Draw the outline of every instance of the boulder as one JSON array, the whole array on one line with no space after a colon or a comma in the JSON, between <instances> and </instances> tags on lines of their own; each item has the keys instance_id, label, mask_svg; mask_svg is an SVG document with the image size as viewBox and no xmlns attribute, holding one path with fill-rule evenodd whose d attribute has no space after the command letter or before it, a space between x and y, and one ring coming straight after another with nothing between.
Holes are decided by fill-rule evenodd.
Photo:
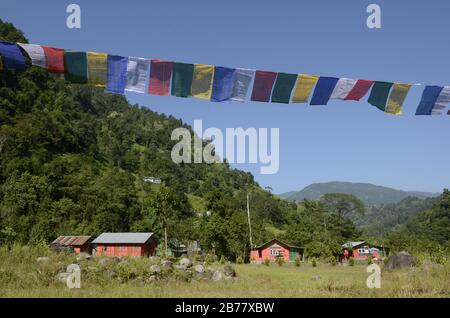
<instances>
[{"instance_id":1,"label":"boulder","mask_svg":"<svg viewBox=\"0 0 450 318\"><path fill-rule=\"evenodd\" d=\"M185 272L187 268L186 266L179 264L181 265L175 265L175 268L182 272Z\"/></svg>"},{"instance_id":2,"label":"boulder","mask_svg":"<svg viewBox=\"0 0 450 318\"><path fill-rule=\"evenodd\" d=\"M208 280L212 279L213 272L209 271L205 270L207 271L201 272L197 272L195 273L195 277L200 280Z\"/></svg>"},{"instance_id":3,"label":"boulder","mask_svg":"<svg viewBox=\"0 0 450 318\"><path fill-rule=\"evenodd\" d=\"M161 267L158 265L151 265L150 268L150 272L152 275L157 274L161 272Z\"/></svg>"},{"instance_id":4,"label":"boulder","mask_svg":"<svg viewBox=\"0 0 450 318\"><path fill-rule=\"evenodd\" d=\"M384 270L391 271L397 269L405 268L409 268L413 266L413 259L411 255L408 253L403 251L396 254L397 255L390 256L387 262L384 267Z\"/></svg>"},{"instance_id":5,"label":"boulder","mask_svg":"<svg viewBox=\"0 0 450 318\"><path fill-rule=\"evenodd\" d=\"M56 278L57 280L62 283L66 283L68 278L71 274L66 272L63 272L58 274L57 273Z\"/></svg>"},{"instance_id":6,"label":"boulder","mask_svg":"<svg viewBox=\"0 0 450 318\"><path fill-rule=\"evenodd\" d=\"M183 266L187 268L192 266L193 265L192 261L188 258L187 257L183 257L179 262L180 265Z\"/></svg>"},{"instance_id":7,"label":"boulder","mask_svg":"<svg viewBox=\"0 0 450 318\"><path fill-rule=\"evenodd\" d=\"M235 277L236 275L236 273L234 269L231 265L225 265L223 269L223 271L225 275L225 276L230 277Z\"/></svg>"},{"instance_id":8,"label":"boulder","mask_svg":"<svg viewBox=\"0 0 450 318\"><path fill-rule=\"evenodd\" d=\"M113 261L111 258L102 258L97 262L102 266L106 266L110 265Z\"/></svg>"},{"instance_id":9,"label":"boulder","mask_svg":"<svg viewBox=\"0 0 450 318\"><path fill-rule=\"evenodd\" d=\"M203 265L197 264L199 265L195 265L194 269L196 273L201 273L205 272L205 269Z\"/></svg>"},{"instance_id":10,"label":"boulder","mask_svg":"<svg viewBox=\"0 0 450 318\"><path fill-rule=\"evenodd\" d=\"M158 280L157 277L158 276L152 275L145 281L148 283L153 283L157 281Z\"/></svg>"},{"instance_id":11,"label":"boulder","mask_svg":"<svg viewBox=\"0 0 450 318\"><path fill-rule=\"evenodd\" d=\"M316 281L322 280L321 279L321 277L317 275L316 276L312 276L311 279L311 280Z\"/></svg>"},{"instance_id":12,"label":"boulder","mask_svg":"<svg viewBox=\"0 0 450 318\"><path fill-rule=\"evenodd\" d=\"M48 257L38 257L37 260L37 262L46 262L50 260L50 258Z\"/></svg>"},{"instance_id":13,"label":"boulder","mask_svg":"<svg viewBox=\"0 0 450 318\"><path fill-rule=\"evenodd\" d=\"M225 277L225 276L221 270L215 270L213 274L211 279L214 281L219 281L224 279Z\"/></svg>"},{"instance_id":14,"label":"boulder","mask_svg":"<svg viewBox=\"0 0 450 318\"><path fill-rule=\"evenodd\" d=\"M173 262L169 260L163 260L161 263L163 268L167 270L172 269L173 267Z\"/></svg>"}]
</instances>

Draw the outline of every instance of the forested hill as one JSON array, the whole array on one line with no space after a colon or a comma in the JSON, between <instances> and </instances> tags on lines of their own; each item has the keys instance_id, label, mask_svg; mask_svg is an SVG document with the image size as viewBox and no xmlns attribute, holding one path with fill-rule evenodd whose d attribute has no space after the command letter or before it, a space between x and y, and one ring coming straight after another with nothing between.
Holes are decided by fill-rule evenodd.
<instances>
[{"instance_id":1,"label":"forested hill","mask_svg":"<svg viewBox=\"0 0 450 318\"><path fill-rule=\"evenodd\" d=\"M408 197L414 197L423 198L436 197L440 194L426 192L414 191L404 191L386 187L365 183L339 182L331 182L327 183L318 183L312 184L297 192L289 192L279 196L292 200L301 201L305 199L314 200L318 200L323 195L327 193L339 193L352 194L368 205L376 205L392 203L396 203Z\"/></svg>"}]
</instances>

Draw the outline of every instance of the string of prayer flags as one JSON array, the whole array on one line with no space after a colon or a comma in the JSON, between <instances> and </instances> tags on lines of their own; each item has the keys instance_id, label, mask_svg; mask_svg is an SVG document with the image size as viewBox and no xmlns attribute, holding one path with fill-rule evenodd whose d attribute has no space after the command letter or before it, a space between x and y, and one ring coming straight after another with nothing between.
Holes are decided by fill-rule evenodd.
<instances>
[{"instance_id":1,"label":"string of prayer flags","mask_svg":"<svg viewBox=\"0 0 450 318\"><path fill-rule=\"evenodd\" d=\"M368 102L372 105L383 111L385 111L387 101L388 101L389 94L392 87L394 83L376 81L372 88L372 90Z\"/></svg>"},{"instance_id":2,"label":"string of prayer flags","mask_svg":"<svg viewBox=\"0 0 450 318\"><path fill-rule=\"evenodd\" d=\"M311 75L299 74L298 77L297 83L292 100L293 103L308 103L309 98L313 89L317 82L319 78L319 76Z\"/></svg>"},{"instance_id":3,"label":"string of prayer flags","mask_svg":"<svg viewBox=\"0 0 450 318\"><path fill-rule=\"evenodd\" d=\"M346 97L345 100L359 101L361 99L365 96L370 89L374 83L374 81L364 80L358 80L352 89Z\"/></svg>"},{"instance_id":4,"label":"string of prayer flags","mask_svg":"<svg viewBox=\"0 0 450 318\"><path fill-rule=\"evenodd\" d=\"M215 67L214 72L213 86L212 89L211 101L218 102L229 100L232 97L234 79L235 73L235 69L224 67Z\"/></svg>"},{"instance_id":5,"label":"string of prayer flags","mask_svg":"<svg viewBox=\"0 0 450 318\"><path fill-rule=\"evenodd\" d=\"M106 91L109 92L119 94L124 94L125 89L127 82L127 72L128 58L126 57L112 55L108 55L107 64L108 68L107 75L107 84Z\"/></svg>"},{"instance_id":6,"label":"string of prayer flags","mask_svg":"<svg viewBox=\"0 0 450 318\"><path fill-rule=\"evenodd\" d=\"M149 94L154 95L165 96L169 95L170 83L172 75L173 63L168 61L162 61L153 59L155 60L151 60L150 71L149 88L148 90Z\"/></svg>"},{"instance_id":7,"label":"string of prayer flags","mask_svg":"<svg viewBox=\"0 0 450 318\"><path fill-rule=\"evenodd\" d=\"M64 59L65 79L70 82L80 84L84 84L88 83L87 66L87 57L86 52L70 51L64 51Z\"/></svg>"},{"instance_id":8,"label":"string of prayer flags","mask_svg":"<svg viewBox=\"0 0 450 318\"><path fill-rule=\"evenodd\" d=\"M277 76L277 72L263 71L258 70L255 74L255 78L251 98L252 101L269 102L272 91L273 86Z\"/></svg>"},{"instance_id":9,"label":"string of prayer flags","mask_svg":"<svg viewBox=\"0 0 450 318\"><path fill-rule=\"evenodd\" d=\"M201 99L210 100L212 93L212 86L214 75L214 66L212 65L196 64L194 67L194 72L192 81L191 92L191 96Z\"/></svg>"},{"instance_id":10,"label":"string of prayer flags","mask_svg":"<svg viewBox=\"0 0 450 318\"><path fill-rule=\"evenodd\" d=\"M394 83L386 108L385 112L388 113L396 115L400 115L402 114L402 110L403 104L412 85L408 84Z\"/></svg>"},{"instance_id":11,"label":"string of prayer flags","mask_svg":"<svg viewBox=\"0 0 450 318\"><path fill-rule=\"evenodd\" d=\"M434 108L436 107L437 101L440 95L444 88L445 87L437 86L426 86L423 92L422 96L421 101L416 111L416 115L431 115L432 113Z\"/></svg>"},{"instance_id":12,"label":"string of prayer flags","mask_svg":"<svg viewBox=\"0 0 450 318\"><path fill-rule=\"evenodd\" d=\"M46 68L47 65L45 53L41 45L27 44L18 43L19 46L23 48L28 55L31 60L32 64L33 65L38 66L44 68Z\"/></svg>"},{"instance_id":13,"label":"string of prayer flags","mask_svg":"<svg viewBox=\"0 0 450 318\"><path fill-rule=\"evenodd\" d=\"M313 96L311 100L310 105L327 105L328 102L330 98L339 79L338 78L328 77L320 77L316 85Z\"/></svg>"},{"instance_id":14,"label":"string of prayer flags","mask_svg":"<svg viewBox=\"0 0 450 318\"><path fill-rule=\"evenodd\" d=\"M3 58L3 62L2 64L5 69L12 69L23 70L26 68L25 59L18 45L13 43L5 42L0 41L0 54Z\"/></svg>"},{"instance_id":15,"label":"string of prayer flags","mask_svg":"<svg viewBox=\"0 0 450 318\"><path fill-rule=\"evenodd\" d=\"M88 76L88 80L89 84L98 87L106 87L107 77L107 61L108 55L104 53L88 52L87 54Z\"/></svg>"},{"instance_id":16,"label":"string of prayer flags","mask_svg":"<svg viewBox=\"0 0 450 318\"><path fill-rule=\"evenodd\" d=\"M349 94L351 92L357 81L352 79L344 78L340 78L336 85L330 98L333 99L338 99L345 100Z\"/></svg>"},{"instance_id":17,"label":"string of prayer flags","mask_svg":"<svg viewBox=\"0 0 450 318\"><path fill-rule=\"evenodd\" d=\"M141 58L137 57L129 57L127 64L127 81L125 89L127 91L142 93L145 93L148 75L149 67L150 64L148 59Z\"/></svg>"},{"instance_id":18,"label":"string of prayer flags","mask_svg":"<svg viewBox=\"0 0 450 318\"><path fill-rule=\"evenodd\" d=\"M297 74L278 73L278 74L272 94L271 101L273 103L282 103L289 104L292 91L295 85L297 78Z\"/></svg>"},{"instance_id":19,"label":"string of prayer flags","mask_svg":"<svg viewBox=\"0 0 450 318\"><path fill-rule=\"evenodd\" d=\"M173 65L172 80L172 84L171 95L179 97L189 97L191 93L191 88L194 70L194 65L185 63L174 63Z\"/></svg>"},{"instance_id":20,"label":"string of prayer flags","mask_svg":"<svg viewBox=\"0 0 450 318\"><path fill-rule=\"evenodd\" d=\"M45 54L47 64L47 68L48 72L53 73L60 74L64 73L64 51L63 49L47 47L46 46L42 46Z\"/></svg>"},{"instance_id":21,"label":"string of prayer flags","mask_svg":"<svg viewBox=\"0 0 450 318\"><path fill-rule=\"evenodd\" d=\"M246 69L236 69L235 72L233 87L232 94L230 100L234 101L243 102L245 101L251 83L255 75L255 71Z\"/></svg>"}]
</instances>

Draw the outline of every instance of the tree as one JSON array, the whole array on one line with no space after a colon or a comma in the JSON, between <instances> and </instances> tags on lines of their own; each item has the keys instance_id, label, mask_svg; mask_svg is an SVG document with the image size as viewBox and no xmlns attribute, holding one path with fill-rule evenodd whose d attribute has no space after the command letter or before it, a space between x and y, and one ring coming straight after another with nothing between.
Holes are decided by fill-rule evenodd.
<instances>
[{"instance_id":1,"label":"tree","mask_svg":"<svg viewBox=\"0 0 450 318\"><path fill-rule=\"evenodd\" d=\"M353 195L349 194L337 193L329 193L324 195L320 198L320 202L331 212L335 213L342 219L346 218L350 215L355 213L358 214L365 214L365 206L363 202Z\"/></svg>"}]
</instances>

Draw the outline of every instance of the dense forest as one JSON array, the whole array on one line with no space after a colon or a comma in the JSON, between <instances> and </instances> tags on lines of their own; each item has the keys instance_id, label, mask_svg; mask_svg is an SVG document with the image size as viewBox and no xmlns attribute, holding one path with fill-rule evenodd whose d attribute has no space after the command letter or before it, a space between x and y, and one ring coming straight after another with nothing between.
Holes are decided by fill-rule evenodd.
<instances>
[{"instance_id":1,"label":"dense forest","mask_svg":"<svg viewBox=\"0 0 450 318\"><path fill-rule=\"evenodd\" d=\"M233 259L239 256L246 257L250 248L246 208L246 198L249 193L254 244L260 244L274 237L285 239L288 243L304 246L308 255L327 258L340 250L340 245L349 240L363 238L364 234L351 221L352 215L363 215L367 212L359 200L350 195L330 196L328 200L292 202L276 197L258 185L251 174L230 168L228 164L174 164L169 153L176 142L171 140L171 132L178 127L191 128L180 120L137 105L130 105L125 97L105 93L100 89L82 85L71 84L62 77L51 75L45 70L29 65L26 71L4 70L0 72L0 244L36 244L47 243L60 235L97 235L105 231L153 231L158 238L163 238L166 227L170 241L198 240L204 250ZM429 211L408 218L406 211L401 221L407 221L403 227L396 229L390 238L396 242L402 237L400 248L411 246L421 240L448 247L449 211L449 193L445 192ZM0 40L28 43L23 33L10 24L0 20ZM162 185L145 182L145 176L161 178ZM409 235L417 230L420 236Z\"/></svg>"}]
</instances>

